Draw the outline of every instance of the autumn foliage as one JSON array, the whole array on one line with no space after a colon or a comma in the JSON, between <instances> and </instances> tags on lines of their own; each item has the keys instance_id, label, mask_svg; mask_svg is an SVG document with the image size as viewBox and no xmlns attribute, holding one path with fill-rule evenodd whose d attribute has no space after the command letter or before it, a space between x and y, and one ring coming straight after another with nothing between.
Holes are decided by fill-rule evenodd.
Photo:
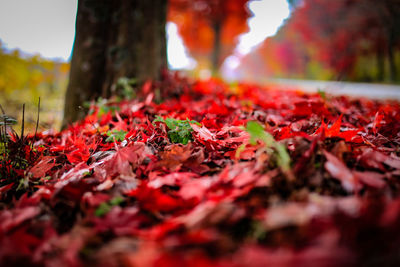
<instances>
[{"instance_id":1,"label":"autumn foliage","mask_svg":"<svg viewBox=\"0 0 400 267\"><path fill-rule=\"evenodd\" d=\"M17 49L11 50L4 47L0 39L0 103L3 107L7 107L8 115L16 118L21 116L20 112L24 102L30 109L34 110L37 99L41 96L46 96L46 101L42 104L41 125L47 130L49 123L55 123L57 116L57 111L62 103L62 95L64 94L66 85L68 81L69 63L65 63L60 61L45 59L38 55L28 56ZM36 113L27 113L25 120L25 127L32 131L35 127ZM35 104L32 103L32 99L36 99Z\"/></svg>"},{"instance_id":2,"label":"autumn foliage","mask_svg":"<svg viewBox=\"0 0 400 267\"><path fill-rule=\"evenodd\" d=\"M217 0L169 0L168 20L175 23L177 25L179 33L183 39L185 46L193 57L202 64L210 64L211 61L216 60L217 67L223 62L225 58L231 54L236 46L238 41L238 36L248 30L247 21L250 15L246 5L249 0L235 0L231 1Z\"/></svg>"},{"instance_id":3,"label":"autumn foliage","mask_svg":"<svg viewBox=\"0 0 400 267\"><path fill-rule=\"evenodd\" d=\"M400 2L396 0L384 0L380 1L368 0L339 0L335 1L323 0L302 0L298 5L276 35L267 39L254 51L243 60L243 68L247 75L269 75L281 77L342 80L371 81L388 81L395 82L399 76L398 62L397 58L400 51L400 34L399 30L400 20Z\"/></svg>"},{"instance_id":4,"label":"autumn foliage","mask_svg":"<svg viewBox=\"0 0 400 267\"><path fill-rule=\"evenodd\" d=\"M350 266L369 264L386 266L399 264L400 224L400 160L399 156L400 106L399 102L333 97L320 93L311 95L296 91L280 91L273 87L265 88L248 84L230 86L217 80L189 82L176 76L165 76L162 83L145 83L140 98L133 100L114 99L92 103L90 114L83 120L58 133L45 132L25 137L1 132L0 161L0 265L91 266ZM158 90L166 101L154 103L154 94Z\"/></svg>"}]
</instances>

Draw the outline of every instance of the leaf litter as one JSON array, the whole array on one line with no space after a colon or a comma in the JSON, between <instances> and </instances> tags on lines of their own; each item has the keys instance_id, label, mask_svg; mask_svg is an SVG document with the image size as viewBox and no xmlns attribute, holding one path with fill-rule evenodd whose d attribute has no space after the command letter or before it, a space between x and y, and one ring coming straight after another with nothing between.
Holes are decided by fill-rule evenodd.
<instances>
[{"instance_id":1,"label":"leaf litter","mask_svg":"<svg viewBox=\"0 0 400 267\"><path fill-rule=\"evenodd\" d=\"M136 99L112 99L91 103L87 118L58 133L45 132L21 137L11 133L1 137L0 174L0 265L65 266L316 266L393 265L400 264L398 250L400 239L400 103L393 101L376 101L364 98L334 97L319 93L307 94L296 91L281 91L274 87L239 84L233 88L219 80L190 82L175 75L167 75L161 83L146 82L146 95L137 94ZM162 103L153 103L155 89L163 99Z\"/></svg>"}]
</instances>

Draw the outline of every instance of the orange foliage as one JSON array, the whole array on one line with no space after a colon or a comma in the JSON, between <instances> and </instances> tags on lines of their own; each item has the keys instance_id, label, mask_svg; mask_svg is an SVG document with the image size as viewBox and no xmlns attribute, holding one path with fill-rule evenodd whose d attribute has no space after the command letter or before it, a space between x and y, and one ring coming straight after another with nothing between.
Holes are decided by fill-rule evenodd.
<instances>
[{"instance_id":1,"label":"orange foliage","mask_svg":"<svg viewBox=\"0 0 400 267\"><path fill-rule=\"evenodd\" d=\"M179 33L182 37L185 45L192 56L198 60L200 58L209 58L215 48L214 46L216 35L215 26L219 25L221 30L219 38L221 47L219 58L220 65L226 57L232 52L237 43L237 37L248 30L247 21L250 14L246 6L247 0L232 0L228 1L220 0L169 0L168 21L174 22L178 26Z\"/></svg>"}]
</instances>

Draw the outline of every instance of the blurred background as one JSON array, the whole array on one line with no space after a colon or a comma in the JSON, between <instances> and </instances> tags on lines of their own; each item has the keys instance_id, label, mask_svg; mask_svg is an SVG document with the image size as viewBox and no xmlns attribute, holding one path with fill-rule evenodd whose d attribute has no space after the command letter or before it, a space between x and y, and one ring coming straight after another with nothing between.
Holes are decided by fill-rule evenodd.
<instances>
[{"instance_id":1,"label":"blurred background","mask_svg":"<svg viewBox=\"0 0 400 267\"><path fill-rule=\"evenodd\" d=\"M273 83L299 85L316 81L340 81L398 85L400 77L400 0L233 0L229 1L207 0L169 0L167 31L169 68L179 70L194 78L205 79L215 76L230 81L242 81L262 84ZM74 38L77 0L1 0L0 8L0 102L6 113L20 119L22 102L26 104L26 125L32 128L35 123L38 97L42 99L40 129L58 128L61 120L65 90L68 82L69 64Z\"/></svg>"}]
</instances>

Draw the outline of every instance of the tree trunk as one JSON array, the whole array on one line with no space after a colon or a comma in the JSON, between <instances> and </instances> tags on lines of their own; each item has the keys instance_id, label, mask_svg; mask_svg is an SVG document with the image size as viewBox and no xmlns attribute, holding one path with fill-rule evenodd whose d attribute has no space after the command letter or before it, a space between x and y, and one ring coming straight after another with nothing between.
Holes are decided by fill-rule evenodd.
<instances>
[{"instance_id":1,"label":"tree trunk","mask_svg":"<svg viewBox=\"0 0 400 267\"><path fill-rule=\"evenodd\" d=\"M161 69L167 67L165 26L166 22L167 0L155 0L151 1L145 0L117 0L109 1L87 0L79 0L76 24L76 33L71 64L70 79L67 90L64 113L63 127L84 117L87 111L82 108L84 101L90 101L100 97L110 97L115 91L115 83L120 77L136 78L139 84L148 79L160 79Z\"/></svg>"},{"instance_id":2,"label":"tree trunk","mask_svg":"<svg viewBox=\"0 0 400 267\"><path fill-rule=\"evenodd\" d=\"M105 59L105 53L107 42L109 18L110 14L106 11L109 9L109 1L98 1L80 0L78 3L78 9L76 21L76 32L71 63L71 67L65 101L64 112L63 127L80 118L83 118L85 114L82 104L86 101L97 98L101 95L101 90L103 83Z\"/></svg>"},{"instance_id":3,"label":"tree trunk","mask_svg":"<svg viewBox=\"0 0 400 267\"><path fill-rule=\"evenodd\" d=\"M212 71L213 75L217 75L219 68L220 61L221 45L221 22L219 21L214 21L213 24L214 37L214 41L212 55L211 61L212 63Z\"/></svg>"},{"instance_id":4,"label":"tree trunk","mask_svg":"<svg viewBox=\"0 0 400 267\"><path fill-rule=\"evenodd\" d=\"M396 82L397 80L397 69L395 61L394 50L395 43L394 39L394 35L393 30L389 33L388 44L388 55L389 63L390 77L390 81L392 82Z\"/></svg>"},{"instance_id":5,"label":"tree trunk","mask_svg":"<svg viewBox=\"0 0 400 267\"><path fill-rule=\"evenodd\" d=\"M377 71L377 80L380 81L384 81L385 77L385 52L383 47L381 46L383 45L379 45L377 51L376 55Z\"/></svg>"}]
</instances>

